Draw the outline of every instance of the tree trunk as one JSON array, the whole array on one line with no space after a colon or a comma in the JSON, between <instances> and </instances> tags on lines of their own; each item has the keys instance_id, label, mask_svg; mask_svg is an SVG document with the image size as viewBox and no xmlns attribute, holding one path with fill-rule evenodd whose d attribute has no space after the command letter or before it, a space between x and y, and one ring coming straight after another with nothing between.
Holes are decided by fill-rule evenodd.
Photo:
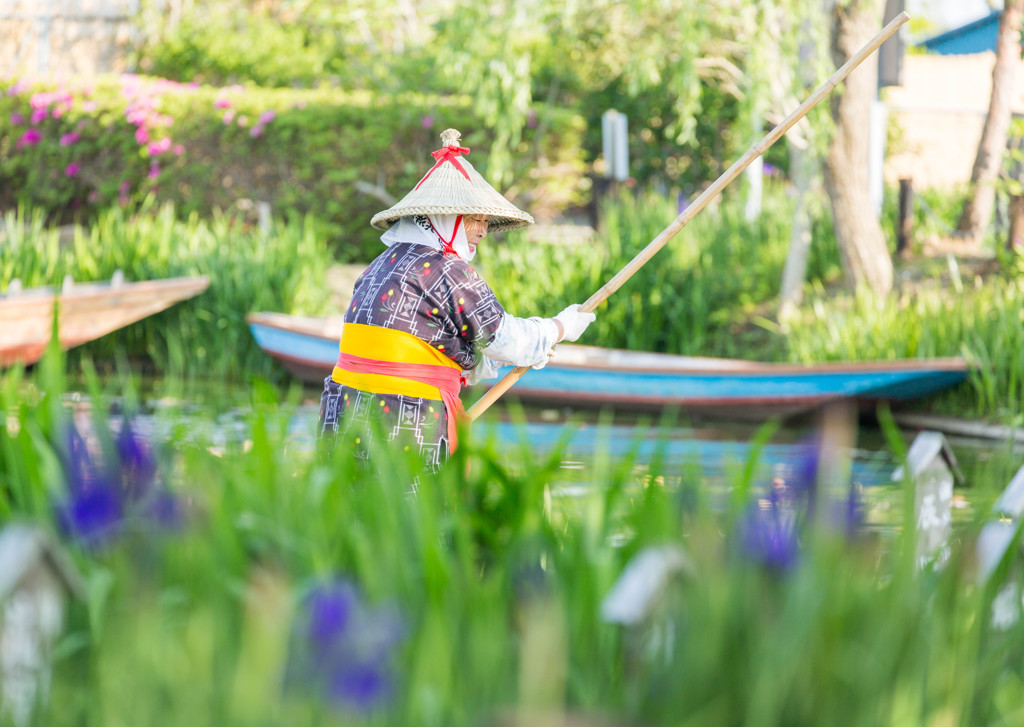
<instances>
[{"instance_id":1,"label":"tree trunk","mask_svg":"<svg viewBox=\"0 0 1024 727\"><path fill-rule=\"evenodd\" d=\"M1021 25L1024 18L1024 0L1006 0L999 24L990 103L971 176L970 189L956 229L979 245L992 215L995 196L994 183L999 174L1012 113L1011 105L1014 93L1016 75L1021 56Z\"/></svg>"},{"instance_id":2,"label":"tree trunk","mask_svg":"<svg viewBox=\"0 0 1024 727\"><path fill-rule=\"evenodd\" d=\"M848 76L843 87L833 93L831 103L832 116L836 126L835 136L828 149L824 171L825 184L831 203L838 246L847 280L856 289L869 288L879 297L886 297L892 288L893 265L870 195L868 174L871 119L871 108L877 97L877 58L863 64ZM832 12L832 57L838 67L879 31L883 8L883 0L850 0L836 5Z\"/></svg>"},{"instance_id":3,"label":"tree trunk","mask_svg":"<svg viewBox=\"0 0 1024 727\"><path fill-rule=\"evenodd\" d=\"M1009 227L1006 242L1006 249L1013 252L1019 252L1024 251L1024 197L1013 195L1009 201Z\"/></svg>"}]
</instances>

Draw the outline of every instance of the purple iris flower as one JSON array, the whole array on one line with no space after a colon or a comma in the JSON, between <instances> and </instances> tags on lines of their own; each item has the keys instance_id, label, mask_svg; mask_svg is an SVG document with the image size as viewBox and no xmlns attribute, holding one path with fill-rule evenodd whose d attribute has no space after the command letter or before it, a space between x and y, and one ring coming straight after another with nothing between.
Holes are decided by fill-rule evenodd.
<instances>
[{"instance_id":1,"label":"purple iris flower","mask_svg":"<svg viewBox=\"0 0 1024 727\"><path fill-rule=\"evenodd\" d=\"M794 460L789 475L786 479L787 488L796 496L813 496L817 487L821 450L820 443L815 438L798 443L794 449Z\"/></svg>"},{"instance_id":2,"label":"purple iris flower","mask_svg":"<svg viewBox=\"0 0 1024 727\"><path fill-rule=\"evenodd\" d=\"M371 662L359 663L353 662L340 665L331 673L327 693L332 701L350 706L361 712L369 711L389 697L392 692L392 678L381 665Z\"/></svg>"},{"instance_id":3,"label":"purple iris flower","mask_svg":"<svg viewBox=\"0 0 1024 727\"><path fill-rule=\"evenodd\" d=\"M784 572L790 570L797 562L799 551L796 510L788 506L774 489L767 499L758 501L751 506L740 524L741 540L744 553L753 560L776 572Z\"/></svg>"},{"instance_id":4,"label":"purple iris flower","mask_svg":"<svg viewBox=\"0 0 1024 727\"><path fill-rule=\"evenodd\" d=\"M56 508L57 519L60 529L89 548L103 545L115 538L123 530L124 514L121 499L115 487L110 482L96 482L74 494Z\"/></svg>"},{"instance_id":5,"label":"purple iris flower","mask_svg":"<svg viewBox=\"0 0 1024 727\"><path fill-rule=\"evenodd\" d=\"M145 441L134 433L130 420L125 419L115 442L115 448L117 456L117 466L126 496L133 501L138 501L150 494L156 479L157 469L155 458Z\"/></svg>"},{"instance_id":6,"label":"purple iris flower","mask_svg":"<svg viewBox=\"0 0 1024 727\"><path fill-rule=\"evenodd\" d=\"M148 521L165 531L175 531L181 529L185 521L185 510L181 499L166 490L154 492L147 500L143 513Z\"/></svg>"},{"instance_id":7,"label":"purple iris flower","mask_svg":"<svg viewBox=\"0 0 1024 727\"><path fill-rule=\"evenodd\" d=\"M860 487L857 483L852 483L845 498L832 503L830 522L842 531L846 537L851 538L857 533L866 520L866 507L861 496Z\"/></svg>"},{"instance_id":8,"label":"purple iris flower","mask_svg":"<svg viewBox=\"0 0 1024 727\"><path fill-rule=\"evenodd\" d=\"M308 636L312 645L329 644L344 633L357 606L357 594L355 588L349 583L341 582L315 589L309 596L307 606L309 617Z\"/></svg>"},{"instance_id":9,"label":"purple iris flower","mask_svg":"<svg viewBox=\"0 0 1024 727\"><path fill-rule=\"evenodd\" d=\"M72 493L84 492L89 485L93 472L92 464L87 445L84 439L74 426L70 426L65 433L65 444L67 455L67 460L65 465L68 489Z\"/></svg>"},{"instance_id":10,"label":"purple iris flower","mask_svg":"<svg viewBox=\"0 0 1024 727\"><path fill-rule=\"evenodd\" d=\"M317 585L307 596L299 624L297 648L289 670L297 675L296 683L316 685L322 696L337 706L359 712L368 712L384 705L393 692L394 677L392 664L395 649L404 636L401 622L396 613L390 609L373 607L362 600L356 586L346 580Z\"/></svg>"},{"instance_id":11,"label":"purple iris flower","mask_svg":"<svg viewBox=\"0 0 1024 727\"><path fill-rule=\"evenodd\" d=\"M94 461L89 452L86 441L73 425L67 428L65 446L65 469L67 496L55 505L56 521L64 533L88 547L106 545L131 525L140 521L163 530L178 530L184 521L184 512L180 500L160 484L156 461L147 443L134 432L130 420L126 419L114 441L113 456Z\"/></svg>"},{"instance_id":12,"label":"purple iris flower","mask_svg":"<svg viewBox=\"0 0 1024 727\"><path fill-rule=\"evenodd\" d=\"M65 467L69 497L56 506L57 522L64 532L88 546L97 546L106 543L120 532L124 516L122 503L116 482L110 475L95 468L89 455L86 442L73 426L66 433L67 462Z\"/></svg>"},{"instance_id":13,"label":"purple iris flower","mask_svg":"<svg viewBox=\"0 0 1024 727\"><path fill-rule=\"evenodd\" d=\"M804 510L812 518L816 509L818 497L818 481L821 458L821 448L819 440L811 439L795 444L792 450L793 454L783 471L779 472L773 484L773 492L788 506Z\"/></svg>"}]
</instances>

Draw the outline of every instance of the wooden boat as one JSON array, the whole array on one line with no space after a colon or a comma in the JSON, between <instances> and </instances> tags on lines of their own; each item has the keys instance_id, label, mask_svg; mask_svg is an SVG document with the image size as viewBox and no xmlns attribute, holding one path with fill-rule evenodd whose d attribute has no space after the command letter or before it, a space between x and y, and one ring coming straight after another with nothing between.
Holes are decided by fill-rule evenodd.
<instances>
[{"instance_id":1,"label":"wooden boat","mask_svg":"<svg viewBox=\"0 0 1024 727\"><path fill-rule=\"evenodd\" d=\"M506 395L530 403L646 410L675 406L690 412L751 418L807 412L831 401L850 400L865 403L880 401L900 402L924 397L962 382L968 374L968 364L958 357L890 361L844 362L810 365L770 363L630 351L561 343L547 367L527 373ZM337 360L342 323L273 313L251 313L246 319L258 344L301 381L320 385Z\"/></svg>"},{"instance_id":2,"label":"wooden boat","mask_svg":"<svg viewBox=\"0 0 1024 727\"><path fill-rule=\"evenodd\" d=\"M6 295L0 296L0 366L35 363L42 355L52 338L54 306L58 309L58 334L62 348L67 349L95 339L161 311L176 303L193 297L204 291L210 283L207 275L132 282L125 282L122 274L116 273L110 281L91 283L76 283L67 279L59 291L49 287L20 290L17 284L10 285Z\"/></svg>"}]
</instances>

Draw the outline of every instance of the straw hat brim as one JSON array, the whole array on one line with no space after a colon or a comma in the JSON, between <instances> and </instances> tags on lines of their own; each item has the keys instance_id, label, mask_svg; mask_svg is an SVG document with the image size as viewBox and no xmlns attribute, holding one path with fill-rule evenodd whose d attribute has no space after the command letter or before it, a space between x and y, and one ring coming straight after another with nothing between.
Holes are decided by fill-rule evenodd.
<instances>
[{"instance_id":1,"label":"straw hat brim","mask_svg":"<svg viewBox=\"0 0 1024 727\"><path fill-rule=\"evenodd\" d=\"M403 216L443 214L481 214L490 216L489 232L517 229L534 223L532 216L515 206L483 179L464 156L458 156L458 162L465 171L465 176L452 162L445 162L428 172L416 187L392 207L376 214L371 220L371 227L385 231Z\"/></svg>"},{"instance_id":2,"label":"straw hat brim","mask_svg":"<svg viewBox=\"0 0 1024 727\"><path fill-rule=\"evenodd\" d=\"M387 210L379 213L371 219L371 226L382 231L387 230L403 216L447 214L462 215L482 214L490 217L488 232L506 231L522 228L535 223L534 219L527 213L520 211L521 217L513 217L506 208L501 208L478 206L456 206L418 205L404 206L397 205Z\"/></svg>"}]
</instances>

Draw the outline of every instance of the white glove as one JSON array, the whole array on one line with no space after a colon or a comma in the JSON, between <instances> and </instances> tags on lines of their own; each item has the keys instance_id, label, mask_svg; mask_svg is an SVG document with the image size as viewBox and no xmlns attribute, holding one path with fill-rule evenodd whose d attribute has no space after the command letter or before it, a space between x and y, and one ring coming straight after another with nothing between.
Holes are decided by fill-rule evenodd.
<instances>
[{"instance_id":1,"label":"white glove","mask_svg":"<svg viewBox=\"0 0 1024 727\"><path fill-rule=\"evenodd\" d=\"M588 326L596 319L596 315L592 312L579 312L580 304L574 304L569 306L553 318L560 323L564 331L560 340L575 341L579 338Z\"/></svg>"},{"instance_id":2,"label":"white glove","mask_svg":"<svg viewBox=\"0 0 1024 727\"><path fill-rule=\"evenodd\" d=\"M530 367L537 370L543 369L551 359L554 354L554 346L548 350L543 358L539 361Z\"/></svg>"}]
</instances>

